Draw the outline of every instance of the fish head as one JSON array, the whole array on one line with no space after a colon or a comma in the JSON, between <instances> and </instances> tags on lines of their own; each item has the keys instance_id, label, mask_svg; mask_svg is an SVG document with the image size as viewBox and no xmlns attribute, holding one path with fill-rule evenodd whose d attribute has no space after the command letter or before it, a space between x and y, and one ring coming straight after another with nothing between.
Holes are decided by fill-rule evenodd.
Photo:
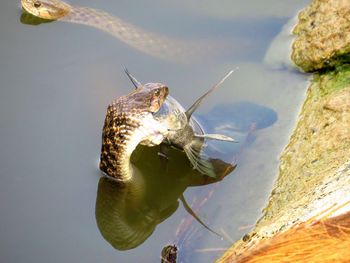
<instances>
[{"instance_id":1,"label":"fish head","mask_svg":"<svg viewBox=\"0 0 350 263\"><path fill-rule=\"evenodd\" d=\"M182 129L188 124L188 120L185 113L185 110L181 104L175 99L172 96L168 95L165 101L157 112L153 114L154 118L161 123L162 123L167 126L169 130L174 131L176 131Z\"/></svg>"}]
</instances>

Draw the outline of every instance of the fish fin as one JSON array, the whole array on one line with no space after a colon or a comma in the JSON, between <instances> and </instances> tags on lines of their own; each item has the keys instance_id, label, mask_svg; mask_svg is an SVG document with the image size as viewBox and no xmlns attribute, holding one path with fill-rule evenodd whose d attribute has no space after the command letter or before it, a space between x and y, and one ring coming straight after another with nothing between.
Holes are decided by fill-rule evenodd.
<instances>
[{"instance_id":1,"label":"fish fin","mask_svg":"<svg viewBox=\"0 0 350 263\"><path fill-rule=\"evenodd\" d=\"M136 90L138 88L143 85L132 75L131 74L127 68L125 67L124 66L124 71L128 77L135 87Z\"/></svg>"},{"instance_id":2,"label":"fish fin","mask_svg":"<svg viewBox=\"0 0 350 263\"><path fill-rule=\"evenodd\" d=\"M215 85L211 88L204 94L195 101L189 108L186 112L187 119L189 120L193 113L200 105L204 98L205 98L211 93L215 90L231 75L237 68L233 70L232 70L227 74Z\"/></svg>"},{"instance_id":3,"label":"fish fin","mask_svg":"<svg viewBox=\"0 0 350 263\"><path fill-rule=\"evenodd\" d=\"M225 135L219 134L209 134L197 135L197 134L194 136L198 138L209 139L223 141L224 141L230 142L237 143L239 142L237 141L233 138Z\"/></svg>"},{"instance_id":4,"label":"fish fin","mask_svg":"<svg viewBox=\"0 0 350 263\"><path fill-rule=\"evenodd\" d=\"M205 228L216 235L220 237L222 237L221 235L207 226L196 214L189 205L186 200L183 194L181 194L180 199L186 211L199 223Z\"/></svg>"},{"instance_id":5,"label":"fish fin","mask_svg":"<svg viewBox=\"0 0 350 263\"><path fill-rule=\"evenodd\" d=\"M161 167L163 171L167 171L168 169L169 154L170 146L164 142L160 144L158 155L160 160Z\"/></svg>"},{"instance_id":6,"label":"fish fin","mask_svg":"<svg viewBox=\"0 0 350 263\"><path fill-rule=\"evenodd\" d=\"M210 177L216 178L216 174L213 166L211 162L207 160L203 154L201 154L201 149L198 150L195 144L197 140L193 140L195 141L187 145L183 148L194 169L198 170L201 173Z\"/></svg>"}]
</instances>

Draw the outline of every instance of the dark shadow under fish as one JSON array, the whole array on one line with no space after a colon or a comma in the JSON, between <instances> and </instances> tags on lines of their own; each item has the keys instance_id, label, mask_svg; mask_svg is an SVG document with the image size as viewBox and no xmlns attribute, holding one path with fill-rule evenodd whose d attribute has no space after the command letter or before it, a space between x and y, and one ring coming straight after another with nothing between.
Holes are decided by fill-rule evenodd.
<instances>
[{"instance_id":1,"label":"dark shadow under fish","mask_svg":"<svg viewBox=\"0 0 350 263\"><path fill-rule=\"evenodd\" d=\"M139 146L135 151L141 155L143 162L132 163L133 169L133 179L125 182L119 182L106 177L102 177L99 182L97 194L95 211L97 226L105 240L109 242L115 249L122 250L127 250L140 246L153 233L157 226L173 214L179 206L181 200L186 211L200 224L206 229L214 233L199 217L186 202L183 197L183 194L188 187L206 185L220 181L235 168L229 163L213 161L216 171L221 173L215 178L210 177L201 174L187 165L179 166L179 163L184 163L187 157L180 152L171 148L172 160L169 164L170 169L166 170L162 169L154 147L149 147Z\"/></svg>"}]
</instances>

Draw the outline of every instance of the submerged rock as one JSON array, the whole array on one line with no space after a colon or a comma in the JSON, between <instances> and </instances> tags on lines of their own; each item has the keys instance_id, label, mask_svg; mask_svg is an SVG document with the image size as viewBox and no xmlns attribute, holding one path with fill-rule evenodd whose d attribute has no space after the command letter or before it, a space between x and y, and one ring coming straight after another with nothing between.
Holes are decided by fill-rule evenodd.
<instances>
[{"instance_id":1,"label":"submerged rock","mask_svg":"<svg viewBox=\"0 0 350 263\"><path fill-rule=\"evenodd\" d=\"M293 45L292 58L296 65L306 72L310 72L329 67L332 67L341 62L339 59L349 53L350 49L350 1L344 0L313 0L309 6L299 13L299 23L294 29L294 33L297 37Z\"/></svg>"}]
</instances>

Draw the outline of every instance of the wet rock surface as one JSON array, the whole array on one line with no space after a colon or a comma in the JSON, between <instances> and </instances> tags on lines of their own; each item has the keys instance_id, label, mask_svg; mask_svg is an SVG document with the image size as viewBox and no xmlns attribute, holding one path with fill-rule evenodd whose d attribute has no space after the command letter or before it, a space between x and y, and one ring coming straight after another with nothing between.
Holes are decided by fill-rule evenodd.
<instances>
[{"instance_id":1,"label":"wet rock surface","mask_svg":"<svg viewBox=\"0 0 350 263\"><path fill-rule=\"evenodd\" d=\"M299 13L299 21L297 25L294 29L294 33L297 37L293 45L292 58L296 65L306 72L310 72L325 68L332 67L339 63L339 59L350 51L350 1L346 0L314 0L309 6Z\"/></svg>"},{"instance_id":2,"label":"wet rock surface","mask_svg":"<svg viewBox=\"0 0 350 263\"><path fill-rule=\"evenodd\" d=\"M302 109L298 124L288 144L281 157L279 177L271 196L265 215L258 225L262 225L270 220L276 220L276 214L286 214L287 216L285 224L290 224L307 214L313 212L306 209L309 204L320 198L325 198L324 193L315 189L319 186L323 184L324 180L328 179L334 176L339 168L350 159L350 82L336 90L332 89L341 82L343 78L350 78L350 67L346 71L329 73L315 76L313 84L309 87L307 99ZM275 229L267 232L277 231L279 229ZM280 222L278 225L284 225Z\"/></svg>"},{"instance_id":3,"label":"wet rock surface","mask_svg":"<svg viewBox=\"0 0 350 263\"><path fill-rule=\"evenodd\" d=\"M335 204L348 203L350 186L350 81L344 81L350 79L350 66L339 71L315 75L312 83L308 90L307 98L303 106L296 129L294 131L289 143L282 154L281 158L278 178L270 197L269 203L264 210L264 214L252 231L234 245L230 251L223 257L222 262L226 262L242 252L247 248L258 244L261 239L265 239L273 236L288 229L296 224L304 222Z\"/></svg>"}]
</instances>

